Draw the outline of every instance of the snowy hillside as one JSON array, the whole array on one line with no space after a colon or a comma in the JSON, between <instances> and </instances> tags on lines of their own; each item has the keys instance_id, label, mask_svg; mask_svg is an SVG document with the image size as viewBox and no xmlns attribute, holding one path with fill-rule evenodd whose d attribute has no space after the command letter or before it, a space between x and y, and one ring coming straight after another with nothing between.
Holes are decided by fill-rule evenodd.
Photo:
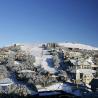
<instances>
[{"instance_id":1,"label":"snowy hillside","mask_svg":"<svg viewBox=\"0 0 98 98\"><path fill-rule=\"evenodd\" d=\"M18 90L22 89L22 92L25 92L25 94L35 94L36 96L36 93L49 91L62 91L79 96L77 95L81 96L80 92L82 91L80 90L79 90L73 80L75 76L74 71L75 73L75 67L77 63L80 67L80 65L84 65L80 68L83 68L81 69L76 70L77 73L83 73L83 75L90 75L91 79L93 76L92 74L94 74L97 72L92 70L91 65L94 65L94 61L96 64L96 62L93 56L93 50L98 50L98 48L97 48L90 46L81 44L65 43L50 43L46 44L14 44L13 46L5 47L1 49L0 70L0 77L1 75L0 82L0 86L8 86L15 85L12 87L14 88L8 91L13 92L19 94ZM65 51L65 53L68 57L69 58L64 58L63 46L64 47L77 48L91 50L89 54L88 51L85 51L85 55L80 51L78 52L70 51L69 50L67 55ZM79 86L86 90L86 87L81 87L83 86L84 86L84 81L81 81ZM85 82L85 84L87 84L92 80L90 79L89 78L89 82ZM32 89L31 84L35 86ZM76 55L78 58L78 64L77 62ZM60 47L61 45L61 49L59 49ZM6 91L5 89L4 92Z\"/></svg>"},{"instance_id":2,"label":"snowy hillside","mask_svg":"<svg viewBox=\"0 0 98 98\"><path fill-rule=\"evenodd\" d=\"M60 47L61 46L72 48L76 48L89 50L98 50L98 48L90 46L90 45L81 44L77 43L71 43L67 42L69 43L59 43Z\"/></svg>"},{"instance_id":3,"label":"snowy hillside","mask_svg":"<svg viewBox=\"0 0 98 98\"><path fill-rule=\"evenodd\" d=\"M45 69L47 71L51 73L53 73L57 72L56 69L51 66L52 64L53 66L52 61L52 55L48 55L50 54L47 55L47 51L48 52L47 50L43 50L41 47L42 44L23 44L25 45L21 45L21 49L24 51L26 51L26 52L31 54L35 57L35 61L34 65L36 66L40 66L41 64L41 67ZM76 48L90 50L98 50L98 48L96 48L88 45L73 43L58 43L59 46L68 47L72 48Z\"/></svg>"},{"instance_id":4,"label":"snowy hillside","mask_svg":"<svg viewBox=\"0 0 98 98\"><path fill-rule=\"evenodd\" d=\"M21 49L25 51L30 53L31 54L35 57L35 61L34 65L37 66L41 65L42 67L43 68L49 72L51 73L55 73L56 72L55 68L53 68L51 67L52 63L52 55L46 55L47 51L48 50L43 50L40 46L42 45L38 44L34 45L26 44L22 46L21 45Z\"/></svg>"}]
</instances>

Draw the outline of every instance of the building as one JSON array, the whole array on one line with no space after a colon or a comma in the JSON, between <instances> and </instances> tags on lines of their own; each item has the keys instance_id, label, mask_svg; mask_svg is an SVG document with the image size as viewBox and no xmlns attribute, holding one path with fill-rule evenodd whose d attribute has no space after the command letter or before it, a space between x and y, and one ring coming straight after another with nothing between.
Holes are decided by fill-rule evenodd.
<instances>
[{"instance_id":1,"label":"building","mask_svg":"<svg viewBox=\"0 0 98 98\"><path fill-rule=\"evenodd\" d=\"M10 92L13 85L14 84L12 80L8 78L3 78L5 79L0 79L0 92L5 93L9 93Z\"/></svg>"},{"instance_id":2,"label":"building","mask_svg":"<svg viewBox=\"0 0 98 98\"><path fill-rule=\"evenodd\" d=\"M75 78L78 80L82 80L85 84L89 84L94 77L93 78L93 74L97 73L93 70L91 69L80 69L76 70L79 72L77 73L76 72L76 77L77 75L78 74L78 77Z\"/></svg>"},{"instance_id":3,"label":"building","mask_svg":"<svg viewBox=\"0 0 98 98\"><path fill-rule=\"evenodd\" d=\"M76 83L84 82L85 84L89 84L94 77L94 76L96 73L96 71L94 70L92 70L91 64L90 60L91 62L90 58L86 59L87 60L80 58L78 59L73 59L69 60L71 61L71 64L72 62L75 67L74 71L73 72L73 73L75 76Z\"/></svg>"}]
</instances>

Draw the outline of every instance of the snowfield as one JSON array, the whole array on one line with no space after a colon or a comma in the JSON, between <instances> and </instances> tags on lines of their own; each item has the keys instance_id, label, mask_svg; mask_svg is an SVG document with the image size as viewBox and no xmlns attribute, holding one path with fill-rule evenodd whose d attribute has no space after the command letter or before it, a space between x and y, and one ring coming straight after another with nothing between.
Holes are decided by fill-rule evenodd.
<instances>
[{"instance_id":1,"label":"snowfield","mask_svg":"<svg viewBox=\"0 0 98 98\"><path fill-rule=\"evenodd\" d=\"M60 46L72 48L76 48L89 50L98 50L98 48L87 45L75 43L58 43Z\"/></svg>"}]
</instances>

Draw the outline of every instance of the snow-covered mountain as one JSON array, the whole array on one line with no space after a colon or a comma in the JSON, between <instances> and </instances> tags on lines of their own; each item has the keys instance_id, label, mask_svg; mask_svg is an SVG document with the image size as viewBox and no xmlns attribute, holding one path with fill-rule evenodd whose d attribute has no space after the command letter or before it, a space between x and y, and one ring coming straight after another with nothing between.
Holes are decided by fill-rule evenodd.
<instances>
[{"instance_id":1,"label":"snow-covered mountain","mask_svg":"<svg viewBox=\"0 0 98 98\"><path fill-rule=\"evenodd\" d=\"M72 43L68 42L69 43L58 43L60 46L72 48L76 48L89 50L98 50L98 48L88 45L76 43Z\"/></svg>"}]
</instances>

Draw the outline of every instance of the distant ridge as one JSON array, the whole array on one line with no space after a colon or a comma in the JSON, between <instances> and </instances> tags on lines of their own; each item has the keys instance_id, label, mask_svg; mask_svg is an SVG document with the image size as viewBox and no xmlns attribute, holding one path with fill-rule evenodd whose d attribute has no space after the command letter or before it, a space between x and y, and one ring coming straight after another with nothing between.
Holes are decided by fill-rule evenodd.
<instances>
[{"instance_id":1,"label":"distant ridge","mask_svg":"<svg viewBox=\"0 0 98 98\"><path fill-rule=\"evenodd\" d=\"M88 50L98 50L98 48L96 47L94 47L90 45L77 43L67 42L57 42L58 46L59 45L60 46L72 48L76 48ZM29 52L32 48L41 46L43 44L48 44L46 43L16 43L16 45L20 45L23 50L28 50ZM14 45L12 44L3 46L4 47L8 47ZM53 42L55 43L56 43L56 42ZM2 48L1 46L0 48ZM50 42L49 41L49 43L50 43ZM15 43L14 42L14 44L15 44Z\"/></svg>"},{"instance_id":2,"label":"distant ridge","mask_svg":"<svg viewBox=\"0 0 98 98\"><path fill-rule=\"evenodd\" d=\"M98 50L98 48L96 47L95 47L88 45L77 43L73 43L69 42L65 43L67 42L63 43L57 43L61 46L73 48L76 48L89 50Z\"/></svg>"}]
</instances>

